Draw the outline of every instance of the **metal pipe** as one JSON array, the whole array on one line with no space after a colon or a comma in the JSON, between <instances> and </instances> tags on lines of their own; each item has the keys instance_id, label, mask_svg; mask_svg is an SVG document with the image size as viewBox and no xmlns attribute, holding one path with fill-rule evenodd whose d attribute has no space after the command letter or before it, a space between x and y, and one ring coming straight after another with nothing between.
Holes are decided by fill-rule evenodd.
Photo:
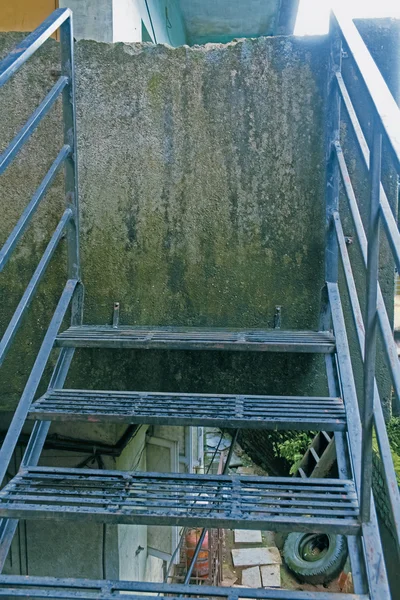
<instances>
[{"instance_id":1,"label":"metal pipe","mask_svg":"<svg viewBox=\"0 0 400 600\"><path fill-rule=\"evenodd\" d=\"M72 211L67 209L60 220L58 225L52 236L32 277L20 301L0 342L0 367L3 362L11 344L21 324L22 319L34 296L37 288L46 271L47 267L54 253L63 234L65 228L72 216Z\"/></svg>"},{"instance_id":2,"label":"metal pipe","mask_svg":"<svg viewBox=\"0 0 400 600\"><path fill-rule=\"evenodd\" d=\"M380 189L382 154L382 135L378 126L375 122L373 137L373 143L370 161L370 175L371 183L370 208L368 234L368 249L366 283L366 294L365 345L364 372L364 392L362 412L362 454L360 510L362 521L366 522L370 520L370 513L372 482L372 448L373 426L374 394L374 387L376 363L377 305L377 284L379 273L379 234L380 212Z\"/></svg>"},{"instance_id":3,"label":"metal pipe","mask_svg":"<svg viewBox=\"0 0 400 600\"><path fill-rule=\"evenodd\" d=\"M78 185L77 154L76 117L74 48L72 13L68 19L61 24L60 31L61 61L61 73L68 80L68 85L64 88L62 97L63 113L64 143L70 146L72 150L65 162L65 196L66 204L73 212L73 218L68 225L67 232L67 275L69 279L80 279L79 219L79 196ZM82 300L75 296L73 300L72 314L77 316L83 311L81 306L74 306Z\"/></svg>"},{"instance_id":4,"label":"metal pipe","mask_svg":"<svg viewBox=\"0 0 400 600\"><path fill-rule=\"evenodd\" d=\"M25 231L54 178L64 161L71 151L70 145L64 145L54 161L46 175L33 195L31 200L26 208L0 251L0 272L3 270L19 240Z\"/></svg>"},{"instance_id":5,"label":"metal pipe","mask_svg":"<svg viewBox=\"0 0 400 600\"><path fill-rule=\"evenodd\" d=\"M68 78L64 76L61 76L44 99L16 135L12 141L0 156L0 175L2 174L28 139L33 133L39 124L49 111L68 84Z\"/></svg>"},{"instance_id":6,"label":"metal pipe","mask_svg":"<svg viewBox=\"0 0 400 600\"><path fill-rule=\"evenodd\" d=\"M203 543L207 532L207 528L203 528L203 529L196 546L195 551L189 566L184 580L184 584L189 584L193 569L197 560ZM228 471L230 462L238 436L239 431L240 430L236 429L234 434L232 440L222 474L225 475Z\"/></svg>"},{"instance_id":7,"label":"metal pipe","mask_svg":"<svg viewBox=\"0 0 400 600\"><path fill-rule=\"evenodd\" d=\"M335 77L336 73L341 71L341 41L338 29L331 22L331 43L329 61L326 121L327 121L326 138L326 213L325 226L326 232L325 255L325 281L336 282L338 279L338 253L337 242L331 218L333 211L338 209L339 197L339 172L337 162L334 157L333 144L340 139L340 110L341 106L340 97L337 87Z\"/></svg>"}]
</instances>

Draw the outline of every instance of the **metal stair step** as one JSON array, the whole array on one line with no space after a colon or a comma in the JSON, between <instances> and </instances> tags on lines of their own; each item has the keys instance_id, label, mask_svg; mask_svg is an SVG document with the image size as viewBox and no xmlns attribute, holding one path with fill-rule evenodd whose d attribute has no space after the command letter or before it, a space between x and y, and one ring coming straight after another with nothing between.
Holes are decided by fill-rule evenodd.
<instances>
[{"instance_id":1,"label":"metal stair step","mask_svg":"<svg viewBox=\"0 0 400 600\"><path fill-rule=\"evenodd\" d=\"M113 600L117 598L123 600L146 600L146 598L153 600L160 596L168 595L170 600L199 599L214 599L239 600L239 598L275 600L369 600L369 595L332 593L327 591L313 593L294 590L285 590L270 588L265 589L222 587L199 585L191 585L129 581L80 579L11 575L0 575L0 598L37 598L93 600Z\"/></svg>"},{"instance_id":2,"label":"metal stair step","mask_svg":"<svg viewBox=\"0 0 400 600\"><path fill-rule=\"evenodd\" d=\"M71 327L57 336L56 345L74 347L130 348L153 349L213 350L264 351L279 352L332 353L335 349L335 341L333 335L326 331L291 331L279 330L206 328L155 327L107 326L84 325Z\"/></svg>"},{"instance_id":3,"label":"metal stair step","mask_svg":"<svg viewBox=\"0 0 400 600\"><path fill-rule=\"evenodd\" d=\"M355 488L352 481L335 479L314 479L241 476L173 474L42 467L25 467L0 491L0 517L30 519L53 519L87 520L116 524L178 525L186 526L294 531L329 532L355 535L359 529L358 515L359 509Z\"/></svg>"},{"instance_id":4,"label":"metal stair step","mask_svg":"<svg viewBox=\"0 0 400 600\"><path fill-rule=\"evenodd\" d=\"M99 391L72 389L52 389L46 393L33 404L30 410L30 418L47 421L78 421L101 422L107 421L134 424L152 424L246 428L311 430L316 429L326 429L330 431L344 431L346 427L346 416L342 398L316 397L198 394L142 392Z\"/></svg>"}]
</instances>

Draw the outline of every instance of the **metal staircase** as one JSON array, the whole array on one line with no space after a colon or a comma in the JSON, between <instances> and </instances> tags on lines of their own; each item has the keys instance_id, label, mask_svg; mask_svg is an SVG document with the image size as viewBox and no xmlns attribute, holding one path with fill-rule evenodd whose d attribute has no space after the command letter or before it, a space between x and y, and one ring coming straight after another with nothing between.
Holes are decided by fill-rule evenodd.
<instances>
[{"instance_id":1,"label":"metal staircase","mask_svg":"<svg viewBox=\"0 0 400 600\"><path fill-rule=\"evenodd\" d=\"M194 526L295 531L333 532L347 535L355 594L341 594L265 589L257 590L181 585L8 576L0 575L0 597L107 599L167 594L171 597L254 598L293 600L390 599L390 594L371 487L372 426L374 422L398 539L400 530L400 504L379 395L374 378L376 325L379 320L387 353L390 359L394 343L387 316L377 285L377 224L382 219L398 268L400 264L400 235L380 182L381 144L382 135L391 146L395 167L400 174L400 113L353 24L337 11L332 28L332 48L329 84L328 136L326 285L320 331L249 330L99 326L82 325L83 290L80 277L72 16L69 9L58 9L0 64L0 88L56 29L60 28L62 75L46 98L0 157L1 175L59 95L63 95L64 145L0 253L0 270L4 267L60 166L65 166L66 210L0 344L0 365L5 356L63 232L67 230L68 278L0 452L0 482L3 480L26 419L36 421L18 474L0 491L0 563L3 567L19 519L89 519L103 523ZM300 430L309 429L334 432L339 475L337 479L315 478L243 477L236 475L192 475L43 467L37 467L51 421L111 422L132 424L211 425L220 427ZM307 397L100 391L62 389L76 348L112 348L263 351L324 354L330 397ZM367 241L340 146L340 102L346 107L358 137L361 131L340 71L342 44L357 66L374 104L376 127L371 155L360 137L371 179L371 222ZM368 276L368 305L365 331L340 221L338 199L341 174L363 250ZM365 359L365 394L361 418L356 391L338 283L338 256L342 258L362 355ZM51 352L58 347L61 351L47 392L35 401L36 394ZM400 371L397 359L389 361L398 398L400 389ZM71 309L71 326L65 331L60 331L67 310ZM395 123L385 120L391 110Z\"/></svg>"}]
</instances>

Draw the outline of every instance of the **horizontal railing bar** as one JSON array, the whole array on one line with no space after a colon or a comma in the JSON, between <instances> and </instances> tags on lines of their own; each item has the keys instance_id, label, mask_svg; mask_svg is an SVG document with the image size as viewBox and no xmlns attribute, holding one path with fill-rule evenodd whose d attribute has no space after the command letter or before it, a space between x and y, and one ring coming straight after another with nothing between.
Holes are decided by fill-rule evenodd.
<instances>
[{"instance_id":1,"label":"horizontal railing bar","mask_svg":"<svg viewBox=\"0 0 400 600\"><path fill-rule=\"evenodd\" d=\"M333 9L334 15L338 23L344 41L347 47L349 53L353 58L367 89L386 137L393 151L398 168L400 168L400 110L394 98L389 89L385 80L370 53L363 39L345 8L336 4Z\"/></svg>"},{"instance_id":2,"label":"horizontal railing bar","mask_svg":"<svg viewBox=\"0 0 400 600\"><path fill-rule=\"evenodd\" d=\"M67 224L73 216L72 210L68 207L65 211L56 228L28 285L20 301L0 342L0 367L3 362L11 344L21 324L23 316L30 304L35 294L37 287L41 280L54 253L63 234L65 228Z\"/></svg>"},{"instance_id":3,"label":"horizontal railing bar","mask_svg":"<svg viewBox=\"0 0 400 600\"><path fill-rule=\"evenodd\" d=\"M75 579L29 576L0 575L0 586L20 586L21 590L36 586L43 589L49 588L56 592L60 589L81 590L94 590L102 594L110 593L110 597L121 598L120 594L114 597L114 593L123 592L143 594L154 594L153 599L157 595L184 594L190 596L226 598L238 600L239 597L253 599L276 600L294 600L293 591L270 588L259 589L247 588L234 589L220 586L214 587L202 585L144 582L117 580L103 580ZM324 591L311 592L307 591L295 591L296 600L369 600L369 595L364 595L340 593L335 593ZM146 596L141 597L146 600Z\"/></svg>"},{"instance_id":4,"label":"horizontal railing bar","mask_svg":"<svg viewBox=\"0 0 400 600\"><path fill-rule=\"evenodd\" d=\"M382 219L385 231L398 271L400 273L400 233L383 186L381 182L380 187L380 207ZM369 170L370 160L370 151L346 86L341 73L336 73L336 76L340 92L354 132L358 144L367 169Z\"/></svg>"},{"instance_id":5,"label":"horizontal railing bar","mask_svg":"<svg viewBox=\"0 0 400 600\"><path fill-rule=\"evenodd\" d=\"M0 272L2 272L19 240L25 231L37 209L40 203L65 159L71 154L71 148L69 145L64 145L46 175L37 189L28 205L25 209L18 222L0 251Z\"/></svg>"},{"instance_id":6,"label":"horizontal railing bar","mask_svg":"<svg viewBox=\"0 0 400 600\"><path fill-rule=\"evenodd\" d=\"M378 280L378 293L377 312L385 353L392 379L398 405L400 406L400 365L397 353L397 347L393 337L393 333L387 313L379 282ZM367 254L368 244L354 191L340 144L335 143L336 154L339 165L339 169L348 201L351 214L355 228L362 255L365 268L367 267Z\"/></svg>"},{"instance_id":7,"label":"horizontal railing bar","mask_svg":"<svg viewBox=\"0 0 400 600\"><path fill-rule=\"evenodd\" d=\"M67 77L61 76L34 112L29 118L17 134L9 145L0 156L0 176L12 161L23 145L29 138L49 111L64 89L69 81Z\"/></svg>"},{"instance_id":8,"label":"horizontal railing bar","mask_svg":"<svg viewBox=\"0 0 400 600\"><path fill-rule=\"evenodd\" d=\"M358 206L358 204L351 181L346 162L344 156L342 148L339 142L335 142L335 150L337 159L342 182L349 205L350 210L361 252L365 268L367 264L367 253L368 243Z\"/></svg>"},{"instance_id":9,"label":"horizontal railing bar","mask_svg":"<svg viewBox=\"0 0 400 600\"><path fill-rule=\"evenodd\" d=\"M38 49L60 26L64 22L73 14L69 8L56 9L47 19L46 19L15 48L0 63L0 89L10 78Z\"/></svg>"},{"instance_id":10,"label":"horizontal railing bar","mask_svg":"<svg viewBox=\"0 0 400 600\"><path fill-rule=\"evenodd\" d=\"M46 333L29 377L0 450L0 485L5 477L8 467L29 411L30 406L35 395L40 382L51 352L53 348L55 339L66 313L79 280L68 280L64 288Z\"/></svg>"},{"instance_id":11,"label":"horizontal railing bar","mask_svg":"<svg viewBox=\"0 0 400 600\"><path fill-rule=\"evenodd\" d=\"M395 472L381 403L378 388L375 379L374 388L374 417L376 434L383 466L385 474L387 491L397 539L397 547L400 560L400 496ZM339 214L336 211L333 215L336 233L345 276L346 284L350 300L352 316L356 330L361 357L364 362L365 346L365 332L363 318L356 287Z\"/></svg>"}]
</instances>

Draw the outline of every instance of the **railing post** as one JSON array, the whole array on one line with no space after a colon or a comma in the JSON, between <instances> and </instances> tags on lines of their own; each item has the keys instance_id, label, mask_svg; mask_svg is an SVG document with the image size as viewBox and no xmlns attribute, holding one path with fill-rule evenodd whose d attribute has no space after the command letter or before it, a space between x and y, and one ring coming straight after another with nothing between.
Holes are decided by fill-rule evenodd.
<instances>
[{"instance_id":1,"label":"railing post","mask_svg":"<svg viewBox=\"0 0 400 600\"><path fill-rule=\"evenodd\" d=\"M79 201L77 155L76 112L75 85L74 47L72 13L67 20L63 22L60 28L61 62L61 74L68 77L68 85L64 88L62 97L63 105L64 143L69 145L72 150L65 162L65 190L66 204L73 210L73 218L68 225L67 234L67 265L68 279L74 279L81 280L79 233ZM79 324L82 319L83 293L82 286L78 285L71 306L73 324Z\"/></svg>"},{"instance_id":2,"label":"railing post","mask_svg":"<svg viewBox=\"0 0 400 600\"><path fill-rule=\"evenodd\" d=\"M360 504L362 521L369 521L370 517L371 488L372 484L372 442L374 414L373 410L374 402L374 389L376 354L377 315L377 292L379 268L379 236L380 202L381 165L382 151L382 134L375 118L373 137L370 160L370 208L368 228L368 249L366 287L365 351L364 372L364 394L362 412L362 471Z\"/></svg>"},{"instance_id":3,"label":"railing post","mask_svg":"<svg viewBox=\"0 0 400 600\"><path fill-rule=\"evenodd\" d=\"M336 74L341 68L341 40L336 22L332 17L330 28L330 34L331 42L329 68L328 74L327 107L326 155L326 234L325 263L326 281L331 282L337 282L338 278L338 248L333 217L333 212L338 210L339 196L339 171L337 162L335 158L334 145L340 138L340 97L336 81Z\"/></svg>"}]
</instances>

